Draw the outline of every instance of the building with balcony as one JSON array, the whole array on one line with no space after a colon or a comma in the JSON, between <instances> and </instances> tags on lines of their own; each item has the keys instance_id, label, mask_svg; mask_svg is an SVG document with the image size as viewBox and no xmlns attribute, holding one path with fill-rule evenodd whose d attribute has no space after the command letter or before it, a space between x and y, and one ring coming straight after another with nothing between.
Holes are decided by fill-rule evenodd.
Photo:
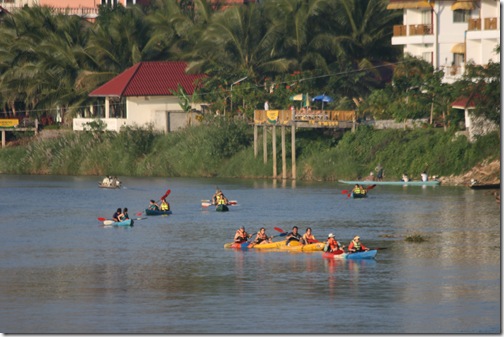
<instances>
[{"instance_id":1,"label":"building with balcony","mask_svg":"<svg viewBox=\"0 0 504 337\"><path fill-rule=\"evenodd\" d=\"M500 62L500 54L494 51L500 44L500 2L495 0L390 0L387 9L392 10L403 10L403 24L394 26L393 31L392 44L403 46L403 52L423 59L431 63L435 69L444 70L445 76L443 80L446 83L452 83L461 77L464 72L466 63L471 61L479 65L484 65L490 62Z\"/></svg>"}]
</instances>

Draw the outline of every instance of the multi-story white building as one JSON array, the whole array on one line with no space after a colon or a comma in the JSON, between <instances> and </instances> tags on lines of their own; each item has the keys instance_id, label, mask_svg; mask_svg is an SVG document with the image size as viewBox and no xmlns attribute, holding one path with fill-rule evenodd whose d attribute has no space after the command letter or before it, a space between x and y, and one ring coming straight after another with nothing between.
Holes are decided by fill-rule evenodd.
<instances>
[{"instance_id":1,"label":"multi-story white building","mask_svg":"<svg viewBox=\"0 0 504 337\"><path fill-rule=\"evenodd\" d=\"M489 61L500 62L500 55L495 50L500 44L500 1L494 0L390 0L387 9L392 10L403 10L403 24L394 26L392 45L402 45L405 53L421 58L431 63L435 69L443 69L445 74L444 83L452 83L461 77L466 63L471 61L479 65L486 65Z\"/></svg>"}]
</instances>

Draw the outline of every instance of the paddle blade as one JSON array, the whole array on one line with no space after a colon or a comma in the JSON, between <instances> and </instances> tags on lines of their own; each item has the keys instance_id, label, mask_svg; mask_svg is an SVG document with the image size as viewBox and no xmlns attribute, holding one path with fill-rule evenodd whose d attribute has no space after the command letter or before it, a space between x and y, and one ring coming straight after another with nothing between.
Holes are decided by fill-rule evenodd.
<instances>
[{"instance_id":1,"label":"paddle blade","mask_svg":"<svg viewBox=\"0 0 504 337\"><path fill-rule=\"evenodd\" d=\"M210 206L212 204L208 202L204 202L200 205L205 208L206 208Z\"/></svg>"},{"instance_id":2,"label":"paddle blade","mask_svg":"<svg viewBox=\"0 0 504 337\"><path fill-rule=\"evenodd\" d=\"M167 198L165 197L169 197L168 196L171 192L171 191L169 188L164 195L160 198L161 200Z\"/></svg>"},{"instance_id":3,"label":"paddle blade","mask_svg":"<svg viewBox=\"0 0 504 337\"><path fill-rule=\"evenodd\" d=\"M144 212L140 212L136 213L137 216L141 216L143 213Z\"/></svg>"},{"instance_id":4,"label":"paddle blade","mask_svg":"<svg viewBox=\"0 0 504 337\"><path fill-rule=\"evenodd\" d=\"M347 190L343 190L342 189L341 194L347 194L350 192Z\"/></svg>"},{"instance_id":5,"label":"paddle blade","mask_svg":"<svg viewBox=\"0 0 504 337\"><path fill-rule=\"evenodd\" d=\"M280 232L280 233L284 233L285 231L282 229L278 227L274 227L274 230Z\"/></svg>"},{"instance_id":6,"label":"paddle blade","mask_svg":"<svg viewBox=\"0 0 504 337\"><path fill-rule=\"evenodd\" d=\"M106 219L107 218L99 217L96 219L101 222L105 221Z\"/></svg>"},{"instance_id":7,"label":"paddle blade","mask_svg":"<svg viewBox=\"0 0 504 337\"><path fill-rule=\"evenodd\" d=\"M370 190L377 186L378 185L374 184L369 186L365 189L367 190Z\"/></svg>"}]
</instances>

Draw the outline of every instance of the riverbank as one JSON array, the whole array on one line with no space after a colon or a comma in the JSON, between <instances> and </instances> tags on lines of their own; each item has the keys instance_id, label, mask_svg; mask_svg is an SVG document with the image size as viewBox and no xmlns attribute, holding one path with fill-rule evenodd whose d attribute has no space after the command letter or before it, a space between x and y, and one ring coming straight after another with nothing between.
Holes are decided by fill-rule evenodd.
<instances>
[{"instance_id":1,"label":"riverbank","mask_svg":"<svg viewBox=\"0 0 504 337\"><path fill-rule=\"evenodd\" d=\"M43 132L30 139L19 140L17 146L9 146L0 152L0 173L11 174L147 176L158 177L202 177L273 178L273 168L271 134L268 135L268 154L266 163L260 146L258 156L254 157L252 128L245 123L221 120L216 120L204 125L191 127L169 134L157 134L150 130L128 128L121 133L97 132ZM425 170L431 176L438 176L444 185L467 185L473 178L482 183L495 183L500 181L500 149L500 136L496 133L481 137L474 143L469 143L465 137L434 128L407 130L374 130L368 127L359 127L356 132L334 134L327 130L314 130L300 129L296 130L296 180L336 181L341 179L350 180L368 176L379 165L384 167L385 180L399 180L404 172L415 179ZM286 143L286 177L291 180L291 145ZM282 150L277 146L277 179L282 176Z\"/></svg>"}]
</instances>

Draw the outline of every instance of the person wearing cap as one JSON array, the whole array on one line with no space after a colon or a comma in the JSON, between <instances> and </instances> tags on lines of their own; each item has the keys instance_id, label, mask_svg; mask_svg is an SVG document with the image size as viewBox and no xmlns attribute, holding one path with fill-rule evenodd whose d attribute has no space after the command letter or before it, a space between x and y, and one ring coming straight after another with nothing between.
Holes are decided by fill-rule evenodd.
<instances>
[{"instance_id":1,"label":"person wearing cap","mask_svg":"<svg viewBox=\"0 0 504 337\"><path fill-rule=\"evenodd\" d=\"M298 228L297 226L293 226L292 231L287 234L286 239L286 245L290 245L288 244L292 241L297 241L303 243L302 238L302 237L298 232Z\"/></svg>"},{"instance_id":2,"label":"person wearing cap","mask_svg":"<svg viewBox=\"0 0 504 337\"><path fill-rule=\"evenodd\" d=\"M236 243L241 243L246 242L251 236L252 238L252 234L248 234L245 230L245 228L246 227L242 226L236 231L234 239L235 244Z\"/></svg>"},{"instance_id":3,"label":"person wearing cap","mask_svg":"<svg viewBox=\"0 0 504 337\"><path fill-rule=\"evenodd\" d=\"M360 242L360 238L359 236L355 236L353 240L351 242L348 247L348 251L353 253L354 252L367 251L370 249L366 247Z\"/></svg>"},{"instance_id":4,"label":"person wearing cap","mask_svg":"<svg viewBox=\"0 0 504 337\"><path fill-rule=\"evenodd\" d=\"M150 203L148 209L151 210L159 211L159 207L155 201L154 200L150 200Z\"/></svg>"},{"instance_id":5,"label":"person wearing cap","mask_svg":"<svg viewBox=\"0 0 504 337\"><path fill-rule=\"evenodd\" d=\"M332 233L331 232L328 236L328 238L327 243L329 248L329 252L335 252L343 248L335 238L335 235Z\"/></svg>"}]
</instances>

